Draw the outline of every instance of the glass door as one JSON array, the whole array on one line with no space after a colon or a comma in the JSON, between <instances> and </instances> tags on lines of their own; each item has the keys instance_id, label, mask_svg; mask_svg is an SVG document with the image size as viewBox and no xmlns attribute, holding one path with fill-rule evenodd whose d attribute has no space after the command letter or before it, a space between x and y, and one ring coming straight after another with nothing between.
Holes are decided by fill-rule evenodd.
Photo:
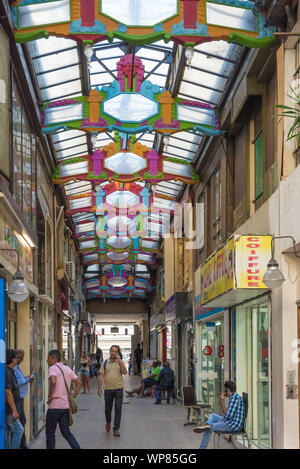
<instances>
[{"instance_id":1,"label":"glass door","mask_svg":"<svg viewBox=\"0 0 300 469\"><path fill-rule=\"evenodd\" d=\"M248 395L249 405L247 421L248 432L253 444L259 448L269 448L270 444L269 433L270 426L269 405L269 322L268 303L260 303L247 309L247 344L247 358L244 363L248 370Z\"/></svg>"},{"instance_id":2,"label":"glass door","mask_svg":"<svg viewBox=\"0 0 300 469\"><path fill-rule=\"evenodd\" d=\"M219 400L224 387L224 318L223 316L211 322L201 323L201 362L200 366L201 392L201 398L204 402L209 404L214 412L220 413L220 405Z\"/></svg>"},{"instance_id":3,"label":"glass door","mask_svg":"<svg viewBox=\"0 0 300 469\"><path fill-rule=\"evenodd\" d=\"M257 404L258 413L257 424L258 429L257 433L259 446L269 448L269 368L269 343L268 304L262 304L258 306L257 331L257 336L258 340L257 345Z\"/></svg>"}]
</instances>

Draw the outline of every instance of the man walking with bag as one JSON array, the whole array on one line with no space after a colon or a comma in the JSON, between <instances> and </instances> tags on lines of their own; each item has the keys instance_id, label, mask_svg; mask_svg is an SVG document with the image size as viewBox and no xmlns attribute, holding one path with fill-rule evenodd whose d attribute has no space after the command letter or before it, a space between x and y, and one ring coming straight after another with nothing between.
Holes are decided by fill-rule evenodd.
<instances>
[{"instance_id":1,"label":"man walking with bag","mask_svg":"<svg viewBox=\"0 0 300 469\"><path fill-rule=\"evenodd\" d=\"M100 375L98 387L98 394L101 398L102 392L103 381L104 382L105 394L104 396L105 400L106 430L109 433L111 426L111 416L113 404L115 400L115 415L113 431L114 436L118 437L121 436L119 432L121 417L123 398L123 380L122 375L126 375L127 371L125 366L120 357L120 347L113 345L110 349L110 358L102 363L100 371Z\"/></svg>"},{"instance_id":2,"label":"man walking with bag","mask_svg":"<svg viewBox=\"0 0 300 469\"><path fill-rule=\"evenodd\" d=\"M61 362L61 354L57 349L49 351L47 362L49 367L49 384L48 409L46 419L46 445L47 449L55 449L55 435L57 424L59 425L62 435L67 441L72 449L81 449L73 434L70 431L69 427L72 423L72 409L75 414L74 401L78 394L81 386L81 381L72 370ZM75 390L73 394L70 393L72 383L75 383Z\"/></svg>"}]
</instances>

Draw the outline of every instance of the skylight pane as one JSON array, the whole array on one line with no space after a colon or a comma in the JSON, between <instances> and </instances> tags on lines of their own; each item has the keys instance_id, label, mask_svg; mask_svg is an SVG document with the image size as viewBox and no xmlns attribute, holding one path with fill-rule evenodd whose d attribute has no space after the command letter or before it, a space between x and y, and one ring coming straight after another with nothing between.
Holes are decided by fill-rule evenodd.
<instances>
[{"instance_id":1,"label":"skylight pane","mask_svg":"<svg viewBox=\"0 0 300 469\"><path fill-rule=\"evenodd\" d=\"M71 83L67 83L57 86L41 91L42 97L44 102L49 100L62 99L65 97L70 97L74 96L79 95L82 93L81 85L81 81L76 81Z\"/></svg>"},{"instance_id":2,"label":"skylight pane","mask_svg":"<svg viewBox=\"0 0 300 469\"><path fill-rule=\"evenodd\" d=\"M79 65L75 65L70 67L59 70L46 73L38 76L38 83L41 89L50 86L66 81L71 80L78 78L80 78Z\"/></svg>"}]
</instances>

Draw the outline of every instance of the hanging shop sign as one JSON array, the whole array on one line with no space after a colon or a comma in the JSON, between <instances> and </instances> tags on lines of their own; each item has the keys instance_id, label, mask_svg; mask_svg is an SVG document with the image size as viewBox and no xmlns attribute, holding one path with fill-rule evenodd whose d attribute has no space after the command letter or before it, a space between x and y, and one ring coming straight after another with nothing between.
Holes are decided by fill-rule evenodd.
<instances>
[{"instance_id":1,"label":"hanging shop sign","mask_svg":"<svg viewBox=\"0 0 300 469\"><path fill-rule=\"evenodd\" d=\"M115 37L129 43L140 45L152 43L161 40L167 42L171 40L183 45L204 43L208 41L225 39L229 42L235 42L250 47L264 47L274 42L275 27L266 27L265 18L253 2L237 0L163 0L130 0L32 0L14 1L12 9L12 16L16 32L15 37L16 42L26 42L51 36L55 36L71 38L77 41L87 41L96 43L105 40L112 42Z\"/></svg>"},{"instance_id":2,"label":"hanging shop sign","mask_svg":"<svg viewBox=\"0 0 300 469\"><path fill-rule=\"evenodd\" d=\"M0 249L14 249L18 251L19 255L19 263L20 270L27 279L33 282L32 255L32 249L20 233L15 230L13 226L13 223L9 217L0 206ZM8 251L1 251L1 256L4 258L17 269L17 258L16 253Z\"/></svg>"},{"instance_id":3,"label":"hanging shop sign","mask_svg":"<svg viewBox=\"0 0 300 469\"><path fill-rule=\"evenodd\" d=\"M270 254L271 236L241 236L235 243L235 255L236 259L235 264L235 272L236 288L266 288L263 282L263 276L270 258Z\"/></svg>"},{"instance_id":4,"label":"hanging shop sign","mask_svg":"<svg viewBox=\"0 0 300 469\"><path fill-rule=\"evenodd\" d=\"M200 271L201 293L201 303L203 304L233 288L233 262L234 240L232 237L227 244L220 249L202 266Z\"/></svg>"},{"instance_id":5,"label":"hanging shop sign","mask_svg":"<svg viewBox=\"0 0 300 469\"><path fill-rule=\"evenodd\" d=\"M267 289L263 282L263 276L267 269L267 265L271 255L271 241L272 237L268 235L234 235L226 244L212 255L205 263L200 266L200 283L201 295L195 298L196 304L196 318L199 319L218 313L218 309L229 307L255 297L263 290ZM206 309L202 306L207 304Z\"/></svg>"}]
</instances>

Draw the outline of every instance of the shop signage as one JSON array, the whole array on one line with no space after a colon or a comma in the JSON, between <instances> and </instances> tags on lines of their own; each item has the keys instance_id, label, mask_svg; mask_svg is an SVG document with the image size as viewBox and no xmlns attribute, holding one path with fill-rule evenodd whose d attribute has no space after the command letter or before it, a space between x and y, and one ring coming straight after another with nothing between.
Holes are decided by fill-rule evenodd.
<instances>
[{"instance_id":1,"label":"shop signage","mask_svg":"<svg viewBox=\"0 0 300 469\"><path fill-rule=\"evenodd\" d=\"M171 321L175 319L176 317L176 300L175 293L165 304L165 321Z\"/></svg>"},{"instance_id":2,"label":"shop signage","mask_svg":"<svg viewBox=\"0 0 300 469\"><path fill-rule=\"evenodd\" d=\"M184 321L192 319L193 307L192 302L193 302L191 294L187 292L177 292L169 298L165 304L164 310L165 312L165 320L162 322L170 322L176 319L176 318Z\"/></svg>"},{"instance_id":3,"label":"shop signage","mask_svg":"<svg viewBox=\"0 0 300 469\"><path fill-rule=\"evenodd\" d=\"M203 349L203 352L202 350L203 355L207 356L211 356L213 351L212 347L208 345Z\"/></svg>"},{"instance_id":4,"label":"shop signage","mask_svg":"<svg viewBox=\"0 0 300 469\"><path fill-rule=\"evenodd\" d=\"M232 238L220 249L204 264L200 267L201 297L201 303L203 304L233 288L233 262L234 238Z\"/></svg>"},{"instance_id":5,"label":"shop signage","mask_svg":"<svg viewBox=\"0 0 300 469\"><path fill-rule=\"evenodd\" d=\"M205 326L208 328L213 328L217 325L216 324L215 322L209 322L205 323Z\"/></svg>"},{"instance_id":6,"label":"shop signage","mask_svg":"<svg viewBox=\"0 0 300 469\"><path fill-rule=\"evenodd\" d=\"M13 223L0 206L0 249L13 249L17 250L19 254L20 270L27 279L33 282L32 261L32 249L20 233L17 232L13 227ZM4 258L17 269L17 256L14 252L6 251L1 251L0 255Z\"/></svg>"},{"instance_id":7,"label":"shop signage","mask_svg":"<svg viewBox=\"0 0 300 469\"><path fill-rule=\"evenodd\" d=\"M235 242L235 272L236 288L266 288L263 282L263 275L267 269L267 265L271 256L271 236L241 236Z\"/></svg>"},{"instance_id":8,"label":"shop signage","mask_svg":"<svg viewBox=\"0 0 300 469\"><path fill-rule=\"evenodd\" d=\"M263 276L267 269L267 265L271 255L271 244L272 236L266 235L261 236L251 235L234 235L228 242L208 259L205 263L200 266L200 287L201 291L200 298L196 297L196 309L197 315L196 319L207 316L206 312L202 310L201 306L210 302L214 306L220 306L227 307L236 304L234 301L238 302L252 297L256 290L267 289L263 282ZM215 300L219 297L224 299L224 293L233 292L232 298L227 301L222 303ZM238 296L237 292L244 292ZM211 307L212 311L216 309Z\"/></svg>"}]
</instances>

